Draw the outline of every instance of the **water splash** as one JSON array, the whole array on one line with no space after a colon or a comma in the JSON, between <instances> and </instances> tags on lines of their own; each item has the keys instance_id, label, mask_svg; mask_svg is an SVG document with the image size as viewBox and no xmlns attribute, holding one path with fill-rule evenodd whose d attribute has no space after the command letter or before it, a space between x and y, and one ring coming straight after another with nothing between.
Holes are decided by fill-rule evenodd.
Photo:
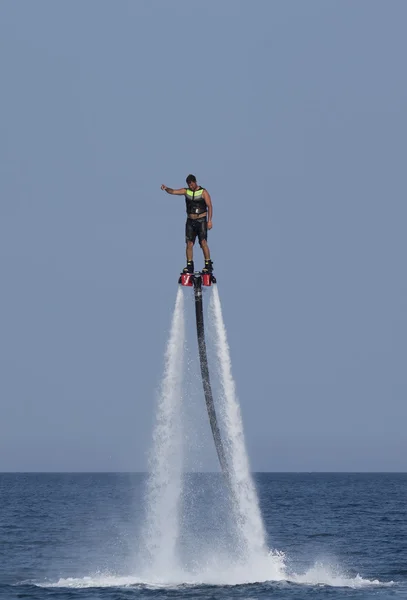
<instances>
[{"instance_id":1,"label":"water splash","mask_svg":"<svg viewBox=\"0 0 407 600\"><path fill-rule=\"evenodd\" d=\"M356 589L360 588L376 586L388 586L395 585L393 581L385 583L377 579L370 580L362 577L358 574L354 577L344 573L340 567L336 565L325 564L321 562L317 562L303 574L294 573L287 577L287 580L298 584L317 586L344 587Z\"/></svg>"},{"instance_id":2,"label":"water splash","mask_svg":"<svg viewBox=\"0 0 407 600\"><path fill-rule=\"evenodd\" d=\"M79 578L70 577L66 578L61 578L54 582L21 582L21 584L30 583L42 588L135 588L157 590L176 590L180 588L183 594L186 590L208 585L220 586L235 586L259 583L270 585L282 581L306 587L325 586L335 588L349 588L356 589L377 587L384 588L396 585L393 581L385 582L375 579L367 579L357 575L353 577L342 573L339 569L319 563L303 574L295 574L273 577L272 571L269 576L258 578L237 566L233 567L229 564L212 560L198 573L192 573L178 569L168 577L163 577L158 573L149 578L99 573ZM246 595L250 595L247 588ZM285 556L281 555L282 562Z\"/></svg>"},{"instance_id":3,"label":"water splash","mask_svg":"<svg viewBox=\"0 0 407 600\"><path fill-rule=\"evenodd\" d=\"M183 460L182 451L181 418L184 344L185 340L184 301L182 290L178 289L169 338L166 350L164 371L157 406L152 448L149 460L149 473L146 492L146 520L142 537L142 561L148 570L169 572L174 566L180 523L180 502L182 490L182 466Z\"/></svg>"},{"instance_id":4,"label":"water splash","mask_svg":"<svg viewBox=\"0 0 407 600\"><path fill-rule=\"evenodd\" d=\"M266 533L262 519L256 491L250 472L249 462L246 449L241 413L232 372L230 353L217 284L214 285L210 308L215 329L215 345L222 392L218 404L223 425L228 464L229 464L233 506L240 539L240 551L246 560L254 561L259 567L259 560L269 560L266 542Z\"/></svg>"}]
</instances>

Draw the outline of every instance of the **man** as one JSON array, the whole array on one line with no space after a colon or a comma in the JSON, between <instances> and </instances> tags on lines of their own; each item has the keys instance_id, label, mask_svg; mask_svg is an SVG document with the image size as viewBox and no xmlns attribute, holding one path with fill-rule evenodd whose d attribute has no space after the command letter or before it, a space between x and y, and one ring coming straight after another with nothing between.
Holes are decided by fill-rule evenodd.
<instances>
[{"instance_id":1,"label":"man","mask_svg":"<svg viewBox=\"0 0 407 600\"><path fill-rule=\"evenodd\" d=\"M184 195L186 202L186 206L187 218L185 230L187 266L182 271L190 274L194 272L193 251L193 247L197 236L202 249L205 261L205 266L201 272L212 273L213 269L213 265L210 256L210 251L207 242L207 230L212 229L212 205L211 198L207 190L198 185L195 176L191 174L186 177L187 188L173 189L161 184L161 189L172 195Z\"/></svg>"}]
</instances>

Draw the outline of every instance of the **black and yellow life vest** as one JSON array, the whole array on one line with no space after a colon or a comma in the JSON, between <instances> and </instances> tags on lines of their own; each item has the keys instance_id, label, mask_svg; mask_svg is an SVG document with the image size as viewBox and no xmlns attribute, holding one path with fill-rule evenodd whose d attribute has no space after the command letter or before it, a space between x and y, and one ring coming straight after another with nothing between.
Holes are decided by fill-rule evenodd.
<instances>
[{"instance_id":1,"label":"black and yellow life vest","mask_svg":"<svg viewBox=\"0 0 407 600\"><path fill-rule=\"evenodd\" d=\"M203 197L203 193L205 190L205 188L200 187L193 191L188 188L187 187L185 195L186 205L186 210L187 214L197 214L206 213L207 209L206 203Z\"/></svg>"}]
</instances>

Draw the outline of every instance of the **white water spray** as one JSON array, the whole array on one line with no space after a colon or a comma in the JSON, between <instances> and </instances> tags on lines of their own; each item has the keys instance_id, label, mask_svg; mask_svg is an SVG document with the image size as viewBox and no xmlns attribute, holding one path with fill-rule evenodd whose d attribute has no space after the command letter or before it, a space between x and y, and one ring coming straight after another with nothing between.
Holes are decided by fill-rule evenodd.
<instances>
[{"instance_id":1,"label":"white water spray","mask_svg":"<svg viewBox=\"0 0 407 600\"><path fill-rule=\"evenodd\" d=\"M156 572L170 572L174 565L180 522L180 502L182 490L182 457L181 410L183 371L183 360L185 336L184 309L184 300L182 290L178 289L169 338L166 350L164 372L156 412L156 419L153 437L153 444L149 462L149 474L146 493L147 516L143 535L144 549L147 555L143 558L148 559L148 568Z\"/></svg>"},{"instance_id":2,"label":"white water spray","mask_svg":"<svg viewBox=\"0 0 407 600\"><path fill-rule=\"evenodd\" d=\"M67 577L55 581L31 582L41 588L106 588L129 587L143 590L153 590L155 595L163 590L171 590L171 594L178 593L194 597L202 592L195 587L202 584L222 586L285 580L300 585L314 586L322 584L328 586L357 588L394 584L364 579L358 575L353 578L341 574L340 570L318 563L304 574L287 571L283 553L267 551L266 538L255 488L250 473L244 438L242 421L232 373L229 349L218 291L214 285L211 306L216 333L216 353L222 388L222 396L217 403L218 413L222 418L225 432L224 440L230 471L234 513L240 545L229 553L213 544L206 556L200 555L198 543L191 547L195 567L189 570L179 558L177 543L181 537L182 519L180 513L180 504L183 485L182 470L183 462L181 426L182 406L183 361L185 338L184 309L182 289L178 291L165 358L165 366L157 408L146 496L147 513L142 542L139 573L127 575L97 572L81 578Z\"/></svg>"},{"instance_id":3,"label":"white water spray","mask_svg":"<svg viewBox=\"0 0 407 600\"><path fill-rule=\"evenodd\" d=\"M212 313L215 330L215 344L222 390L219 406L219 415L223 421L225 436L224 442L229 466L235 516L239 532L241 552L246 559L257 561L268 554L266 542L266 534L262 519L256 491L251 477L249 463L245 443L242 419L234 381L232 374L230 353L218 290L214 284L210 308Z\"/></svg>"},{"instance_id":4,"label":"white water spray","mask_svg":"<svg viewBox=\"0 0 407 600\"><path fill-rule=\"evenodd\" d=\"M141 566L144 580L166 583L173 581L213 581L224 580L230 582L276 580L284 578L284 555L269 552L266 543L266 537L256 492L250 473L244 438L241 414L231 370L231 362L218 291L214 285L211 303L215 333L216 354L221 384L221 396L216 402L223 425L225 446L230 472L231 495L235 542L233 549L215 541L208 554L198 538L188 549L188 531L184 531L187 520L180 514L184 491L182 471L183 461L181 426L182 421L183 361L185 338L183 291L179 288L166 354L165 367L157 411L146 496L147 514L143 538Z\"/></svg>"}]
</instances>

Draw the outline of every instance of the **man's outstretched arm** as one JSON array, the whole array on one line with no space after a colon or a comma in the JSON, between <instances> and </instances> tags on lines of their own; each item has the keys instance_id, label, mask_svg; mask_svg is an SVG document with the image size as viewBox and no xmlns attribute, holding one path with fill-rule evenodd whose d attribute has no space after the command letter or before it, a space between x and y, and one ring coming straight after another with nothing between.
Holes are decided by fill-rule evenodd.
<instances>
[{"instance_id":1,"label":"man's outstretched arm","mask_svg":"<svg viewBox=\"0 0 407 600\"><path fill-rule=\"evenodd\" d=\"M176 195L185 195L186 191L185 188L177 189L173 189L163 184L161 185L161 189L165 191L169 194Z\"/></svg>"}]
</instances>

